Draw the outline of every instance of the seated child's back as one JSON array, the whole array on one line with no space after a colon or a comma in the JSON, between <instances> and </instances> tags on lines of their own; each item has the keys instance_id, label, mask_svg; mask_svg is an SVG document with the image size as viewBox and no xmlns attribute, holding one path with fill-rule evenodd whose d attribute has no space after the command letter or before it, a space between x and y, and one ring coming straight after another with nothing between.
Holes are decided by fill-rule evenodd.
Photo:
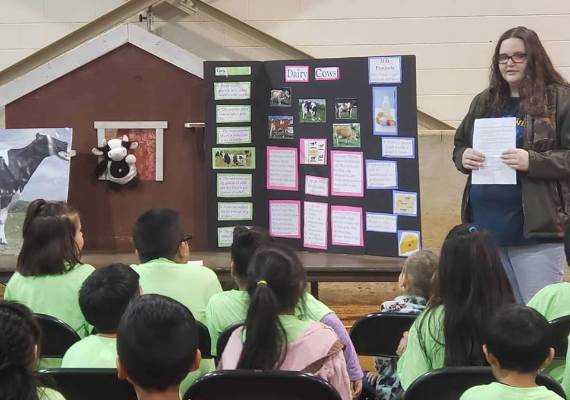
<instances>
[{"instance_id":1,"label":"seated child's back","mask_svg":"<svg viewBox=\"0 0 570 400\"><path fill-rule=\"evenodd\" d=\"M92 266L80 262L81 251L84 245L79 213L63 202L53 202L39 199L33 201L28 207L23 227L23 244L17 262L16 271L9 281L5 290L4 298L24 304L34 312L53 316L67 323L82 337L88 335L91 328L86 321L79 307L78 292L83 282L94 270Z\"/></svg>"},{"instance_id":2,"label":"seated child's back","mask_svg":"<svg viewBox=\"0 0 570 400\"><path fill-rule=\"evenodd\" d=\"M499 308L486 326L483 343L483 351L497 381L487 385L476 386L469 389L461 396L461 400L562 400L560 396L544 387L536 385L536 379L539 369L544 368L553 360L554 350L551 346L551 328L547 320L535 310L521 305L512 304Z\"/></svg>"},{"instance_id":3,"label":"seated child's back","mask_svg":"<svg viewBox=\"0 0 570 400\"><path fill-rule=\"evenodd\" d=\"M185 235L177 212L170 209L152 209L139 217L133 228L133 239L141 264L132 266L140 276L140 284L144 294L159 294L173 298L188 307L198 321L204 321L205 309L211 296L222 291L221 286L215 273L207 267L188 265L189 257L189 248L188 239Z\"/></svg>"},{"instance_id":4,"label":"seated child's back","mask_svg":"<svg viewBox=\"0 0 570 400\"><path fill-rule=\"evenodd\" d=\"M96 332L84 338L70 347L65 354L62 363L62 368L115 368L117 355L116 346L116 333L120 319L131 300L140 294L139 276L132 268L123 264L112 264L108 266L98 269L87 278L80 289L79 296L80 307L88 322L93 325Z\"/></svg>"}]
</instances>

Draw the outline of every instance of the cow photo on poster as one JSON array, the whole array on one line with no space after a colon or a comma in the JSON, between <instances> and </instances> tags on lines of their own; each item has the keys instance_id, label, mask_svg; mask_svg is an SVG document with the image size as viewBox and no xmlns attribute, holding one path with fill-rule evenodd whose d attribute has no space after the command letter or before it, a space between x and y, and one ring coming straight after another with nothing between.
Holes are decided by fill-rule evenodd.
<instances>
[{"instance_id":1,"label":"cow photo on poster","mask_svg":"<svg viewBox=\"0 0 570 400\"><path fill-rule=\"evenodd\" d=\"M18 254L22 243L22 226L28 204L35 199L42 198L47 200L66 201L68 194L72 132L71 128L43 128L41 129L0 129L0 254L9 255Z\"/></svg>"}]
</instances>

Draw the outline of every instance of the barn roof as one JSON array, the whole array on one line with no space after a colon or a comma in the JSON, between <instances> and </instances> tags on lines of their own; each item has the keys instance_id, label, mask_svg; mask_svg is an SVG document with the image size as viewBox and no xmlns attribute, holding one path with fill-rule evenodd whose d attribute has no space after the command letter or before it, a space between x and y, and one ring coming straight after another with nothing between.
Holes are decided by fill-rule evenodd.
<instances>
[{"instance_id":1,"label":"barn roof","mask_svg":"<svg viewBox=\"0 0 570 400\"><path fill-rule=\"evenodd\" d=\"M0 86L0 107L5 105L59 78L108 53L127 43L131 44L198 77L203 78L203 59L178 46L167 40L133 24L122 24L107 31L58 56L22 75Z\"/></svg>"}]
</instances>

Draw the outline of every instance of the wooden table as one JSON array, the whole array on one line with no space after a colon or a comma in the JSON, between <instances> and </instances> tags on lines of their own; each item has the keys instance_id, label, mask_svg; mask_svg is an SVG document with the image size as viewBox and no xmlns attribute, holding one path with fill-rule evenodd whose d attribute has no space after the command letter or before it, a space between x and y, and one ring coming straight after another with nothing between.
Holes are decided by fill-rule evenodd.
<instances>
[{"instance_id":1,"label":"wooden table","mask_svg":"<svg viewBox=\"0 0 570 400\"><path fill-rule=\"evenodd\" d=\"M305 267L313 295L318 296L318 282L392 282L397 281L404 260L400 258L324 253L297 252ZM229 285L232 281L229 267L230 261L229 252L191 252L191 260L203 260L203 264L214 270L223 284ZM82 257L83 262L91 264L96 267L100 267L116 262L128 264L138 263L137 255L130 253L87 253ZM16 264L16 256L0 256L0 278L5 282L13 272Z\"/></svg>"}]
</instances>

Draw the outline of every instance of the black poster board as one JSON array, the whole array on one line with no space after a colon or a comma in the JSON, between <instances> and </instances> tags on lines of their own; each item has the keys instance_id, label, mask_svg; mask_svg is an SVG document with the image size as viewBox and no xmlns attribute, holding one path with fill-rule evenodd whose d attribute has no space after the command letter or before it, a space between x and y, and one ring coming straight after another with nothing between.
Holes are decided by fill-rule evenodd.
<instances>
[{"instance_id":1,"label":"black poster board","mask_svg":"<svg viewBox=\"0 0 570 400\"><path fill-rule=\"evenodd\" d=\"M365 254L387 256L405 256L421 247L421 224L418 161L415 56L391 56L256 62L205 62L205 79L207 90L206 117L207 178L208 186L208 236L210 249L223 249L229 245L228 238L232 227L238 225L255 225L269 228L269 203L274 200L299 201L300 224L298 238L280 238L297 249L352 254ZM296 166L298 177L297 190L268 189L267 162L267 148L274 147L295 149L297 156ZM332 151L337 162L348 153L362 153L363 195L335 195L332 190ZM304 214L305 202L328 203L325 247L309 248L304 245ZM218 196L218 174L251 174L252 189L251 196L224 198ZM362 243L333 244L333 240L342 236L340 223L342 211L353 211L361 208ZM221 82L251 82L250 98L215 100L214 84ZM216 107L223 105L251 105L251 122L225 123L217 119ZM252 203L253 214L243 220L218 220L218 203ZM251 143L218 144L218 127L236 127L251 126ZM373 181L382 183L379 189L367 180L367 166L369 162L382 168L396 168L396 188L383 179ZM326 153L326 165L301 164L301 139L326 139L326 152L312 152L322 141L310 141L310 159L322 163L322 155ZM327 197L305 194L306 175L329 178ZM234 168L248 164L245 149L255 147L255 169ZM288 131L287 120L275 119L273 128L269 117L292 117L293 132ZM222 154L226 153L236 155L234 148L243 152L224 164ZM382 68L383 62L387 63L387 74L373 74L372 69ZM337 231L333 237L333 209ZM303 82L288 81L287 72L294 78ZM227 74L235 66L238 75ZM335 147L342 143L356 147ZM383 155L387 151L397 151L393 154ZM270 132L279 138L269 138ZM250 67L250 74L242 68ZM337 175L345 171L337 168ZM288 100L285 89L290 89ZM327 101L324 108L320 99ZM347 214L354 217L357 212Z\"/></svg>"}]
</instances>

